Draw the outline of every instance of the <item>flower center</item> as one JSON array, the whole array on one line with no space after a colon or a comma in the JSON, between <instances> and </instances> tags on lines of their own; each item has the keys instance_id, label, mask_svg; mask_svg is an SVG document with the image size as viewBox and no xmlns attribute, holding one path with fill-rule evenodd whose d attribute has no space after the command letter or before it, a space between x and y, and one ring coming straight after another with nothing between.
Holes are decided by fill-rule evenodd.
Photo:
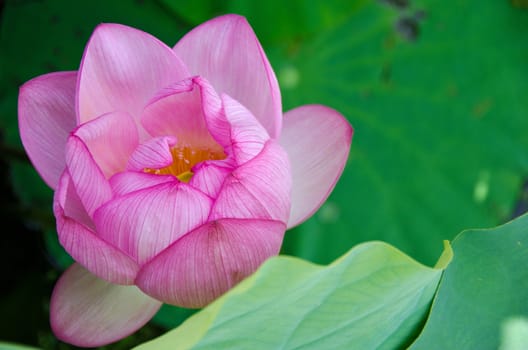
<instances>
[{"instance_id":1,"label":"flower center","mask_svg":"<svg viewBox=\"0 0 528 350\"><path fill-rule=\"evenodd\" d=\"M166 167L159 169L146 168L143 170L147 173L161 175L172 175L177 177L180 181L187 182L192 178L193 174L191 170L193 166L200 162L208 160L221 160L227 158L223 151L206 148L196 148L186 145L183 146L178 146L171 148L171 152L173 159L173 163Z\"/></svg>"}]
</instances>

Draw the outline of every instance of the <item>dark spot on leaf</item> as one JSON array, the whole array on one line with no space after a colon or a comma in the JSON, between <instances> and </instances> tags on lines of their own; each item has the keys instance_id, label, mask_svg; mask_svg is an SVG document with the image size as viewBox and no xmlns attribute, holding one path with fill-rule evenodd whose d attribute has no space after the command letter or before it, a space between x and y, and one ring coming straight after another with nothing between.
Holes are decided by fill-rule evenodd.
<instances>
[{"instance_id":1,"label":"dark spot on leaf","mask_svg":"<svg viewBox=\"0 0 528 350\"><path fill-rule=\"evenodd\" d=\"M384 64L384 65L382 68L381 75L380 77L382 82L386 84L390 83L392 70L391 69L391 65L389 64Z\"/></svg>"},{"instance_id":2,"label":"dark spot on leaf","mask_svg":"<svg viewBox=\"0 0 528 350\"><path fill-rule=\"evenodd\" d=\"M59 70L56 64L48 61L44 63L44 68L49 71L57 71Z\"/></svg>"},{"instance_id":3,"label":"dark spot on leaf","mask_svg":"<svg viewBox=\"0 0 528 350\"><path fill-rule=\"evenodd\" d=\"M58 25L56 24L60 23L60 17L56 14L54 14L50 16L49 23L52 25Z\"/></svg>"},{"instance_id":4,"label":"dark spot on leaf","mask_svg":"<svg viewBox=\"0 0 528 350\"><path fill-rule=\"evenodd\" d=\"M450 97L454 97L458 95L459 94L459 90L456 84L454 83L452 83L448 85L447 90L447 96Z\"/></svg>"},{"instance_id":5,"label":"dark spot on leaf","mask_svg":"<svg viewBox=\"0 0 528 350\"><path fill-rule=\"evenodd\" d=\"M524 9L528 9L528 0L511 0L511 4L515 7L524 8Z\"/></svg>"},{"instance_id":6,"label":"dark spot on leaf","mask_svg":"<svg viewBox=\"0 0 528 350\"><path fill-rule=\"evenodd\" d=\"M409 1L407 0L381 0L381 2L399 9L404 9L409 6Z\"/></svg>"},{"instance_id":7,"label":"dark spot on leaf","mask_svg":"<svg viewBox=\"0 0 528 350\"><path fill-rule=\"evenodd\" d=\"M519 196L513 212L512 215L512 219L517 217L523 214L528 211L528 179L525 179L520 190Z\"/></svg>"},{"instance_id":8,"label":"dark spot on leaf","mask_svg":"<svg viewBox=\"0 0 528 350\"><path fill-rule=\"evenodd\" d=\"M74 38L83 40L84 38L83 30L79 27L75 27L73 30L73 32Z\"/></svg>"},{"instance_id":9,"label":"dark spot on leaf","mask_svg":"<svg viewBox=\"0 0 528 350\"><path fill-rule=\"evenodd\" d=\"M360 94L361 98L366 99L370 97L371 95L371 91L368 89L364 89L366 90L361 90L359 94Z\"/></svg>"},{"instance_id":10,"label":"dark spot on leaf","mask_svg":"<svg viewBox=\"0 0 528 350\"><path fill-rule=\"evenodd\" d=\"M427 16L427 12L424 10L418 10L414 13L414 17L417 21L421 21L424 20Z\"/></svg>"},{"instance_id":11,"label":"dark spot on leaf","mask_svg":"<svg viewBox=\"0 0 528 350\"><path fill-rule=\"evenodd\" d=\"M386 36L384 40L383 41L383 48L387 50L393 50L397 43L396 36L391 33L391 35Z\"/></svg>"},{"instance_id":12,"label":"dark spot on leaf","mask_svg":"<svg viewBox=\"0 0 528 350\"><path fill-rule=\"evenodd\" d=\"M475 117L480 118L484 117L489 111L491 109L492 105L493 104L491 99L484 99L476 104L472 109L472 113Z\"/></svg>"},{"instance_id":13,"label":"dark spot on leaf","mask_svg":"<svg viewBox=\"0 0 528 350\"><path fill-rule=\"evenodd\" d=\"M417 20L413 17L401 17L396 23L395 28L398 33L405 39L411 41L415 41L419 34L419 25Z\"/></svg>"}]
</instances>

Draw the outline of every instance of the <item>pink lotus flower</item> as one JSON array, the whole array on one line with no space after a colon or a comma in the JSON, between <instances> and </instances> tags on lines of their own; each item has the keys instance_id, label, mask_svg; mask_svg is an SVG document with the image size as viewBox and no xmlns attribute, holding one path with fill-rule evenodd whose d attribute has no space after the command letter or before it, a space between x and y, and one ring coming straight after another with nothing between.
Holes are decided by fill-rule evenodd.
<instances>
[{"instance_id":1,"label":"pink lotus flower","mask_svg":"<svg viewBox=\"0 0 528 350\"><path fill-rule=\"evenodd\" d=\"M163 302L186 307L203 307L257 269L262 262L279 252L285 230L302 222L318 208L332 190L346 163L353 130L338 112L320 105L304 106L282 114L280 93L275 75L252 29L243 17L227 15L212 20L192 30L172 49L148 34L123 25L103 24L96 28L86 48L79 71L52 73L35 78L21 87L19 99L19 119L21 139L32 162L46 183L55 190L54 209L60 243L77 262L62 275L53 292L50 309L52 329L60 339L81 346L98 346L115 341L133 332L150 320Z\"/></svg>"}]
</instances>

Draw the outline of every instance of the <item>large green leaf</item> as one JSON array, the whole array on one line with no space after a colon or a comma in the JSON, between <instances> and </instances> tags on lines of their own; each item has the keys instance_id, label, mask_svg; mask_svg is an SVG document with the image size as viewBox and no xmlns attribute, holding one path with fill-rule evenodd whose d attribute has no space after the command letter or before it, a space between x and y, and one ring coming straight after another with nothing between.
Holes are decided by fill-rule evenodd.
<instances>
[{"instance_id":1,"label":"large green leaf","mask_svg":"<svg viewBox=\"0 0 528 350\"><path fill-rule=\"evenodd\" d=\"M286 236L284 252L318 262L328 262L359 242L375 239L387 241L422 262L431 263L437 255L442 239L451 239L464 228L494 226L507 220L511 215L523 175L528 171L526 96L528 89L528 40L528 12L513 7L506 1L457 0L447 4L442 1L415 2L413 8L401 11L380 2L367 2L336 29L321 32L312 42L303 42L293 49L273 56L283 91L285 109L308 103L324 103L341 111L356 128L349 163L332 196L315 217ZM419 27L418 36L414 41L405 40L396 28L403 18Z\"/></svg>"},{"instance_id":2,"label":"large green leaf","mask_svg":"<svg viewBox=\"0 0 528 350\"><path fill-rule=\"evenodd\" d=\"M451 251L448 245L438 267L434 269L423 266L389 245L379 242L363 243L328 266L319 266L296 258L281 256L270 259L253 275L205 309L188 319L183 325L155 340L139 346L137 350L190 349L296 349L301 347L305 349L393 349L408 344L419 329L427 313L443 269L450 259Z\"/></svg>"},{"instance_id":3,"label":"large green leaf","mask_svg":"<svg viewBox=\"0 0 528 350\"><path fill-rule=\"evenodd\" d=\"M515 327L521 327L526 333L528 316L528 214L520 218L498 228L486 230L472 230L461 233L453 242L454 257L443 276L428 320L423 332L411 348L416 350L453 349L477 349L481 350L498 348L500 344L512 342L511 337L515 337ZM524 349L528 348L528 331L524 336ZM502 336L507 337L501 341Z\"/></svg>"}]
</instances>

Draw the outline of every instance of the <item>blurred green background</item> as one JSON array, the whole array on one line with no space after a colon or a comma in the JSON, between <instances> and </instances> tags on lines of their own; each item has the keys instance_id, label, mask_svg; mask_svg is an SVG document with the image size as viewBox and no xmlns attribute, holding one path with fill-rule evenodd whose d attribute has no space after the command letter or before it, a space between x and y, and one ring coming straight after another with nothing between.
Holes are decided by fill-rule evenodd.
<instances>
[{"instance_id":1,"label":"blurred green background","mask_svg":"<svg viewBox=\"0 0 528 350\"><path fill-rule=\"evenodd\" d=\"M303 104L318 103L329 105L344 114L356 129L348 165L333 194L313 218L286 234L283 253L299 256L317 263L329 263L358 243L370 240L384 240L421 262L432 265L440 253L443 239L451 239L463 229L493 226L505 222L526 210L528 157L528 3L522 0L457 0L447 3L437 0L339 1L335 0L201 1L158 0L154 1L127 0L119 1L11 0L0 4L0 167L2 194L0 213L3 223L1 264L3 277L0 305L0 340L17 342L49 349L73 349L55 339L49 329L47 308L52 285L71 260L57 243L51 205L52 192L44 184L28 162L19 140L17 122L17 98L19 86L32 77L53 71L77 69L86 43L94 27L101 22L118 22L149 32L171 46L192 27L219 14L234 13L245 15L256 32L279 78L285 111ZM166 307L140 332L106 349L126 349L153 337L178 324L189 315L190 311Z\"/></svg>"}]
</instances>

